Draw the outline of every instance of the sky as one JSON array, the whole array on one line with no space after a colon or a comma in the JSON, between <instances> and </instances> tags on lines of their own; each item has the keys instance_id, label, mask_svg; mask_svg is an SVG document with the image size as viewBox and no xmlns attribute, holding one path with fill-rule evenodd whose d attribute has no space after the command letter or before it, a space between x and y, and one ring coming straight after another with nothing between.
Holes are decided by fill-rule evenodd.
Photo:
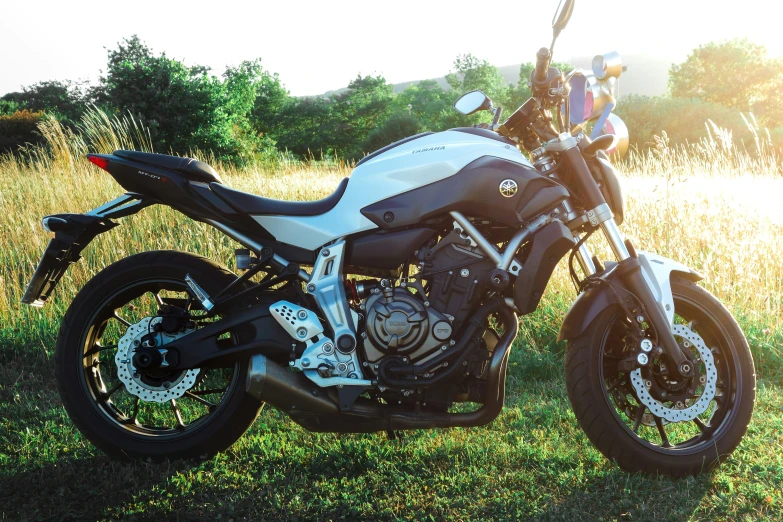
<instances>
[{"instance_id":1,"label":"sky","mask_svg":"<svg viewBox=\"0 0 783 522\"><path fill-rule=\"evenodd\" d=\"M551 41L551 20L559 0L474 2L461 1L399 0L392 2L335 0L327 1L204 1L141 0L127 2L72 0L66 1L0 0L0 94L20 90L20 86L48 80L87 80L96 83L106 63L107 48L114 48L122 38L137 34L154 50L190 64L209 65L215 74L246 59L262 58L264 68L278 74L293 96L313 95L343 87L358 74L383 74L390 83L438 77L448 73L457 54L469 52L498 66L534 60L536 50ZM681 62L694 47L707 42L745 36L768 47L772 55L783 55L783 43L779 21L783 8L769 0L744 0L740 2L697 0L613 0L577 0L572 19L555 46L556 61L615 50L623 54L647 54Z\"/></svg>"}]
</instances>

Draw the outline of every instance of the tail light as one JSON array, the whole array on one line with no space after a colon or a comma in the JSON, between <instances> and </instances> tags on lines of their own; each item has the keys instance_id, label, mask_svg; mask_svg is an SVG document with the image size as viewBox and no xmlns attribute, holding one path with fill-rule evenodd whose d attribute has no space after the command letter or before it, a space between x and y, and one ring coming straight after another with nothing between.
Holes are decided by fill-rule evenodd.
<instances>
[{"instance_id":1,"label":"tail light","mask_svg":"<svg viewBox=\"0 0 783 522\"><path fill-rule=\"evenodd\" d=\"M108 159L98 156L94 156L90 155L89 157L88 155L88 160L92 163L104 170L107 170L108 165L109 161Z\"/></svg>"}]
</instances>

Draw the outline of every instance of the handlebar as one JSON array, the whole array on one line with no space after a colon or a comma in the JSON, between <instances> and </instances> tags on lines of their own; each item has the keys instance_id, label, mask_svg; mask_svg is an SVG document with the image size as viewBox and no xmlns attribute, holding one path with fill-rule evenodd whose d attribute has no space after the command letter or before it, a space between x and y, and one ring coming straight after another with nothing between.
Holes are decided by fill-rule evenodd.
<instances>
[{"instance_id":1,"label":"handlebar","mask_svg":"<svg viewBox=\"0 0 783 522\"><path fill-rule=\"evenodd\" d=\"M545 46L539 49L536 55L536 63L534 75L535 80L540 83L546 82L548 75L551 57L549 50Z\"/></svg>"}]
</instances>

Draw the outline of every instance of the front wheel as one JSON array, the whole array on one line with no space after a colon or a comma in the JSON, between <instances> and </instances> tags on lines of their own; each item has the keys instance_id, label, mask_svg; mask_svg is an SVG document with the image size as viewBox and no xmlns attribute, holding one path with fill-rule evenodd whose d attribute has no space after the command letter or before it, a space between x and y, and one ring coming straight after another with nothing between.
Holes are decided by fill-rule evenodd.
<instances>
[{"instance_id":1,"label":"front wheel","mask_svg":"<svg viewBox=\"0 0 783 522\"><path fill-rule=\"evenodd\" d=\"M671 281L675 308L675 325L673 331L678 342L693 363L695 370L691 378L681 378L676 371L671 371L653 349L648 366L627 373L619 370L618 362L632 353L634 349L626 339L625 317L616 306L603 311L582 335L570 341L566 357L566 380L569 397L578 421L592 443L606 456L626 471L675 476L695 475L712 468L728 457L738 446L748 427L755 399L755 370L747 341L733 317L710 293L692 282L673 276Z\"/></svg>"}]
</instances>

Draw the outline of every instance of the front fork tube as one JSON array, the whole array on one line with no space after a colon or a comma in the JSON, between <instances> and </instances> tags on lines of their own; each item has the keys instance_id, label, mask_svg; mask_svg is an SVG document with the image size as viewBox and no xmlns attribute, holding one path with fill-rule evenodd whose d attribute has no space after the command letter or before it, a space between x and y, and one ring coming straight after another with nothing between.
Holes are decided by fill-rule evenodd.
<instances>
[{"instance_id":1,"label":"front fork tube","mask_svg":"<svg viewBox=\"0 0 783 522\"><path fill-rule=\"evenodd\" d=\"M653 293L642 272L642 267L637 257L631 255L613 218L611 218L599 224L618 262L616 273L627 289L635 295L644 307L647 316L641 315L629 319L640 324L646 322L653 327L659 344L678 370L679 375L688 376L693 375L693 365L674 338L668 319L659 305ZM588 250L583 244L577 253L577 258L585 273L589 275L596 272Z\"/></svg>"}]
</instances>

